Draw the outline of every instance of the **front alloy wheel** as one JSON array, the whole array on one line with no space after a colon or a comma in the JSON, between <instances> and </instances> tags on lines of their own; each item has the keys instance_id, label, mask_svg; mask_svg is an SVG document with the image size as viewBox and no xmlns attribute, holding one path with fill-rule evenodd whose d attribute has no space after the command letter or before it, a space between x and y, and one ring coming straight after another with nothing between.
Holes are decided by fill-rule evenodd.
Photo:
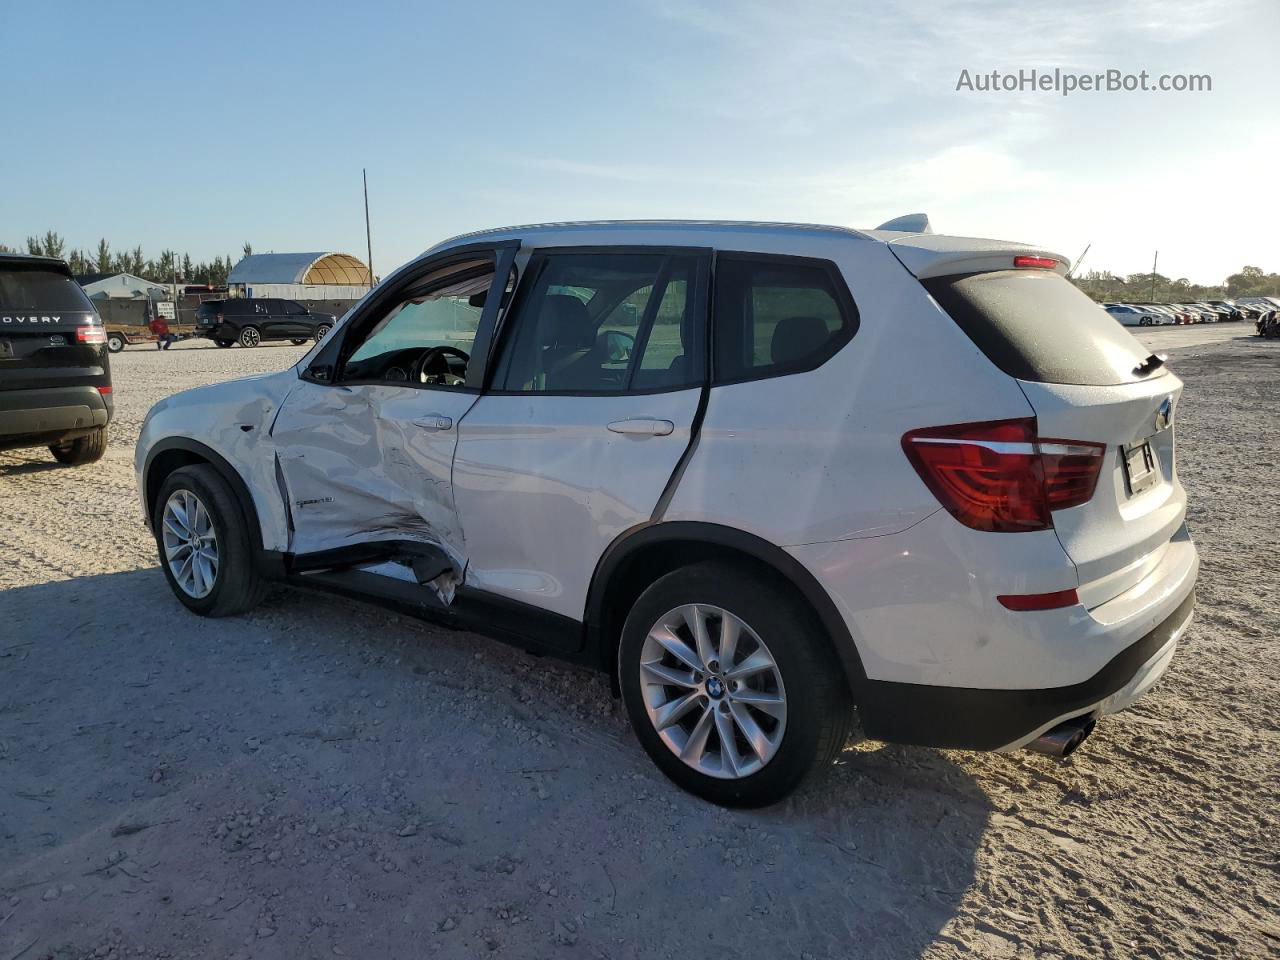
<instances>
[{"instance_id":1,"label":"front alloy wheel","mask_svg":"<svg viewBox=\"0 0 1280 960\"><path fill-rule=\"evenodd\" d=\"M255 544L244 507L227 480L208 464L194 464L178 468L164 479L155 495L152 522L161 568L178 601L199 615L218 617L242 613L259 604L267 587L259 573Z\"/></svg>"},{"instance_id":2,"label":"front alloy wheel","mask_svg":"<svg viewBox=\"0 0 1280 960\"><path fill-rule=\"evenodd\" d=\"M183 592L193 599L200 599L209 595L215 585L220 561L217 538L208 509L191 490L180 489L173 492L166 501L162 518L162 539L167 564L175 582Z\"/></svg>"},{"instance_id":3,"label":"front alloy wheel","mask_svg":"<svg viewBox=\"0 0 1280 960\"><path fill-rule=\"evenodd\" d=\"M752 628L728 610L709 604L687 604L672 610L658 620L647 634L638 663L647 716L664 744L687 765L708 776L726 779L744 778L761 770L775 755L785 733L787 712L785 689L775 659L765 643Z\"/></svg>"}]
</instances>

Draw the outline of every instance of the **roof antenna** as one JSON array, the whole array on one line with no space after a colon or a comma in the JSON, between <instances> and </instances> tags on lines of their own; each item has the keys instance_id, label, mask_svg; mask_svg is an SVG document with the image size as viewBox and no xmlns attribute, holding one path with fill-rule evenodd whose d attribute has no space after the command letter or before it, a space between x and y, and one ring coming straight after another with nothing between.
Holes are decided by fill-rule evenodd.
<instances>
[{"instance_id":1,"label":"roof antenna","mask_svg":"<svg viewBox=\"0 0 1280 960\"><path fill-rule=\"evenodd\" d=\"M875 229L880 230L932 234L932 230L928 215L924 213L915 213L897 217L882 224Z\"/></svg>"}]
</instances>

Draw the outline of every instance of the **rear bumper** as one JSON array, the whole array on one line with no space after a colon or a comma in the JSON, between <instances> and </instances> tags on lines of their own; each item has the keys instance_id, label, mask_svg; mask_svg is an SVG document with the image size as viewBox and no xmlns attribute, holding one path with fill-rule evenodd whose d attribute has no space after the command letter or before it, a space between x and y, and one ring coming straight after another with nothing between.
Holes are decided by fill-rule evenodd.
<instances>
[{"instance_id":1,"label":"rear bumper","mask_svg":"<svg viewBox=\"0 0 1280 960\"><path fill-rule=\"evenodd\" d=\"M859 707L865 731L869 737L893 742L945 748L984 750L1015 750L1068 718L1091 714L1099 716L1121 711L1143 695L1168 668L1177 644L1192 618L1196 598L1192 589L1173 612L1155 628L1121 652L1089 679L1069 686L1026 690L999 690L933 686L870 680L860 692Z\"/></svg>"},{"instance_id":2,"label":"rear bumper","mask_svg":"<svg viewBox=\"0 0 1280 960\"><path fill-rule=\"evenodd\" d=\"M11 449L19 447L48 445L71 439L107 424L112 412L110 396L104 397L94 386L69 387L0 391L0 448Z\"/></svg>"}]
</instances>

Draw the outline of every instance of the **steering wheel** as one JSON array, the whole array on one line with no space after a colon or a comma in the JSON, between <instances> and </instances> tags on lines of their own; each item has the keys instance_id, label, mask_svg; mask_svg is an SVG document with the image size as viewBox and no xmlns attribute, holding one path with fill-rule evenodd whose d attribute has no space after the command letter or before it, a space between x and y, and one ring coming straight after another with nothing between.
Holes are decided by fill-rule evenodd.
<instances>
[{"instance_id":1,"label":"steering wheel","mask_svg":"<svg viewBox=\"0 0 1280 960\"><path fill-rule=\"evenodd\" d=\"M453 375L445 358L452 355L462 360L464 364L469 363L470 355L461 349L450 346L436 346L424 350L413 364L410 373L411 382L427 383L436 382L454 384L461 382L463 378ZM452 380L443 380L432 381L430 377L452 377Z\"/></svg>"}]
</instances>

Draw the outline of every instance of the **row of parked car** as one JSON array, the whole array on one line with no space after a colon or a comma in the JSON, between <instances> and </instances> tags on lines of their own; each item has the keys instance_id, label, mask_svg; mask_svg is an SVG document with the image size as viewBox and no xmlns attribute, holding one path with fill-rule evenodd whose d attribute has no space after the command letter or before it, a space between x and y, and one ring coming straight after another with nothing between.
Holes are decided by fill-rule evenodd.
<instances>
[{"instance_id":1,"label":"row of parked car","mask_svg":"<svg viewBox=\"0 0 1280 960\"><path fill-rule=\"evenodd\" d=\"M1184 303L1153 303L1149 302L1103 303L1103 308L1120 323L1127 326L1146 326L1234 321L1256 322L1260 335L1275 325L1277 315L1280 310L1280 298L1254 297L1235 300L1219 300Z\"/></svg>"}]
</instances>

